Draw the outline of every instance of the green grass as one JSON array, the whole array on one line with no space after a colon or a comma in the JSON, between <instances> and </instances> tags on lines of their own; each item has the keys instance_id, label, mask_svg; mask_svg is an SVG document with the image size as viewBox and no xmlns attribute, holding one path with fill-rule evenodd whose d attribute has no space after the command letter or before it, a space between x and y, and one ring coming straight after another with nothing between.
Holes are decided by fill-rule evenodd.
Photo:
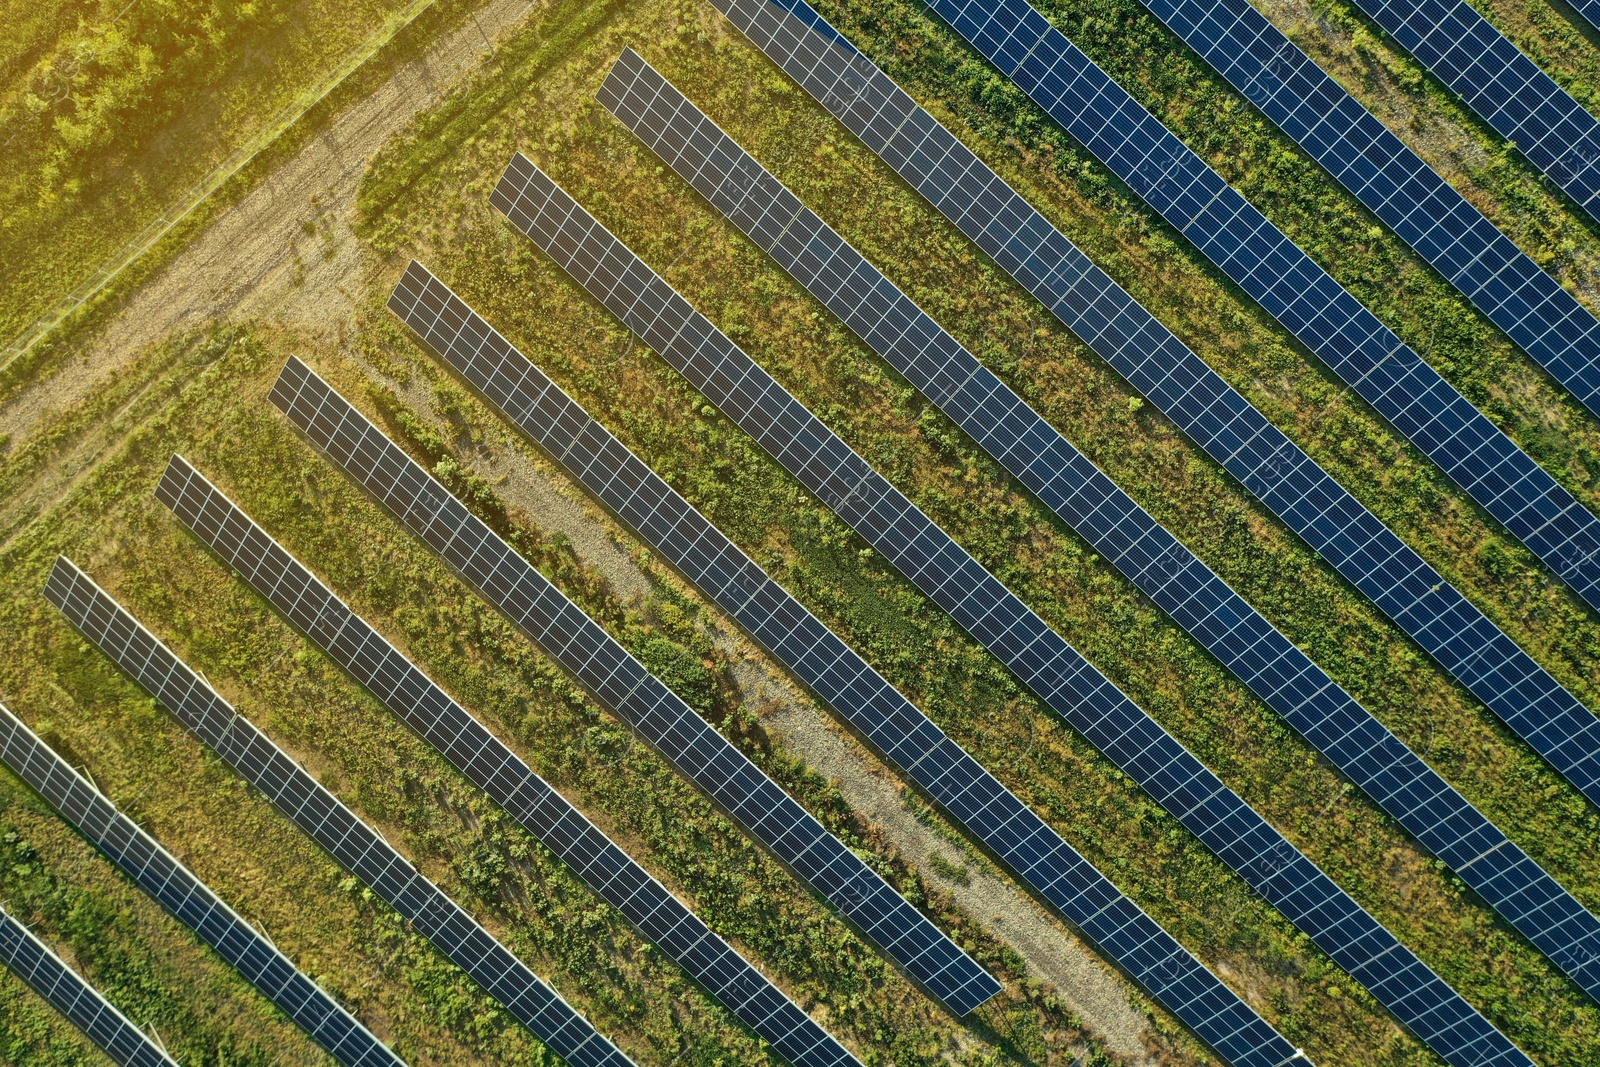
<instances>
[{"instance_id":1,"label":"green grass","mask_svg":"<svg viewBox=\"0 0 1600 1067\"><path fill-rule=\"evenodd\" d=\"M1600 818L1558 777L703 4L687 0L554 1L505 42L487 70L416 121L374 164L362 187L362 235L374 265L353 352L258 328L172 339L5 455L0 492L17 492L93 431L125 441L63 503L4 532L0 629L13 636L0 691L416 1062L465 1064L528 1056L529 1041L81 642L37 595L54 552L66 550L644 1063L761 1062L765 1054L715 1005L184 535L148 491L170 452L181 450L713 922L875 1062L1068 1062L1079 1033L1047 991L1021 979L1017 961L936 894L825 783L750 731L694 618L708 611L654 566L657 594L638 609L621 607L568 548L528 526L457 460L476 443L509 448L499 427L445 378L380 307L404 257L415 252L1321 1064L1437 1063L1360 989L500 219L484 197L514 149L533 156L1542 1064L1600 1061L1600 1011L594 104L593 89L624 45L635 45L1591 907L1600 907ZM1594 708L1600 624L1216 272L946 31L898 0L823 10L1252 400ZM292 348L321 369L1008 981L1007 994L964 1025L943 1017L292 434L261 397ZM1600 497L1597 429L1446 286L1260 121L1131 0L1048 9L1592 506ZM194 1039L248 1048L258 1025L216 1006L253 996L201 951L155 978L152 989L196 988ZM30 832L43 870L120 915L128 888L99 860L77 861L71 834ZM359 363L432 388L458 421L448 440L385 392L368 392ZM1491 209L1526 218L1512 194L1530 179L1513 158L1481 185ZM0 1035L41 1033L39 1006L0 1010ZM1559 201L1539 201L1535 241L1572 231ZM1204 1058L1163 1013L1154 1012L1172 1060ZM155 914L141 935L174 952L186 936ZM8 778L9 811L36 810ZM64 919L45 931L79 950ZM1580 224L1573 262L1594 252Z\"/></svg>"}]
</instances>

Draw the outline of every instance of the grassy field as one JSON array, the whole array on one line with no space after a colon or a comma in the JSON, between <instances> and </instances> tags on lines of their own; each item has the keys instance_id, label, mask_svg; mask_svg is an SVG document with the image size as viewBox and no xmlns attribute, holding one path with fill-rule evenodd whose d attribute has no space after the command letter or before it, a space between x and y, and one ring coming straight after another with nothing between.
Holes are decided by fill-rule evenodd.
<instances>
[{"instance_id":1,"label":"grassy field","mask_svg":"<svg viewBox=\"0 0 1600 1067\"><path fill-rule=\"evenodd\" d=\"M172 340L7 455L0 494L47 468L85 426L118 426L126 443L58 506L16 533L0 554L0 624L14 653L0 663L0 693L414 1063L537 1062L529 1039L81 641L37 593L51 559L67 552L644 1063L760 1063L766 1054L715 1005L188 538L148 493L168 455L182 451L872 1063L1065 1063L1105 1055L984 929L733 707L726 670L703 625L715 616L658 568L644 604L622 605L560 540L465 481L454 460L519 448L476 402L425 358L381 308L406 255L417 254L1320 1064L1434 1064L1363 992L489 209L484 197L512 152L529 153L1542 1064L1600 1061L1600 1011L1076 538L635 142L591 98L624 45L637 47L1593 909L1600 908L1600 816L1099 361L792 86L707 5L688 0L551 1L501 46L490 68L416 123L375 161L362 189L363 330L345 351L263 325ZM822 10L1591 706L1600 708L1600 623L1220 276L942 27L897 0ZM998 972L1008 991L972 1020L945 1017L369 503L264 405L263 394L292 349L325 373L419 455L465 487L526 553ZM1109 68L1590 505L1600 507L1600 428L1131 0L1044 6ZM321 1062L319 1054L8 778L0 779L0 892L190 1063ZM1590 298L1597 241L1512 155L1451 175ZM1378 105L1400 99L1490 154L1493 144L1424 80L1379 50L1350 61L1343 76ZM0 1048L21 1063L71 1061L82 1046L25 997L0 985ZM1359 28L1346 8L1320 7L1298 16L1330 40ZM1196 1063L1206 1057L1158 1011L1163 1058ZM452 419L438 436L396 395L366 385L375 376ZM1561 54L1566 77L1582 77L1593 48L1581 38ZM43 42L64 32L42 14L28 33Z\"/></svg>"},{"instance_id":2,"label":"grassy field","mask_svg":"<svg viewBox=\"0 0 1600 1067\"><path fill-rule=\"evenodd\" d=\"M7 28L0 54L0 140L7 161L0 174L0 262L9 265L0 281L0 338L10 339L256 132L406 5L402 0L257 0L249 3L151 2L60 0L6 0L0 7L0 24Z\"/></svg>"}]
</instances>

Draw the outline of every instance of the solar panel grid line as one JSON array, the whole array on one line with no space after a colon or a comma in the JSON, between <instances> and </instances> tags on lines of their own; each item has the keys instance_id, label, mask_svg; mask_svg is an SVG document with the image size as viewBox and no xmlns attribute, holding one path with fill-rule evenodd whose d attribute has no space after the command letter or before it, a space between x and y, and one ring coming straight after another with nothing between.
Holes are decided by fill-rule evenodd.
<instances>
[{"instance_id":1,"label":"solar panel grid line","mask_svg":"<svg viewBox=\"0 0 1600 1067\"><path fill-rule=\"evenodd\" d=\"M1023 0L934 0L931 7L1008 76L1348 383L1382 416L1591 605L1600 608L1600 519L1574 497L1232 188ZM1387 372L1380 383L1366 373L1377 365ZM1154 172L1145 164L1153 158L1169 161Z\"/></svg>"},{"instance_id":2,"label":"solar panel grid line","mask_svg":"<svg viewBox=\"0 0 1600 1067\"><path fill-rule=\"evenodd\" d=\"M1579 764L1598 744L1556 744L1547 738L1582 737L1596 729L1595 716L1418 556L1357 502L946 130L804 3L716 0L721 11L821 103L835 100L839 83L868 85L856 110L834 114L1122 374L1503 719L1599 804L1600 778ZM1121 345L1105 344L1103 325L1120 317L1125 321ZM910 166L912 155L931 152L942 162Z\"/></svg>"},{"instance_id":3,"label":"solar panel grid line","mask_svg":"<svg viewBox=\"0 0 1600 1067\"><path fill-rule=\"evenodd\" d=\"M499 942L248 720L242 717L199 676L74 564L62 557L52 578L52 599L75 626L338 861L365 882L542 1041L573 1067L624 1067L632 1062ZM209 500L210 485L180 457L174 457L160 485L180 505ZM188 496L173 483L198 490ZM201 521L198 510L185 524Z\"/></svg>"},{"instance_id":4,"label":"solar panel grid line","mask_svg":"<svg viewBox=\"0 0 1600 1067\"><path fill-rule=\"evenodd\" d=\"M315 576L197 474L183 482L164 478L159 490L182 521L194 504L195 523L188 525L270 602L549 848L593 888L790 1062L803 1067L835 1067L858 1063L843 1047L714 934L690 910L615 845L476 720L323 585Z\"/></svg>"},{"instance_id":5,"label":"solar panel grid line","mask_svg":"<svg viewBox=\"0 0 1600 1067\"><path fill-rule=\"evenodd\" d=\"M344 1067L404 1067L403 1061L367 1030L358 1020L300 971L250 924L219 899L205 884L118 809L81 775L70 767L4 705L0 705L0 760L80 830L128 876L176 918L191 929Z\"/></svg>"},{"instance_id":6,"label":"solar panel grid line","mask_svg":"<svg viewBox=\"0 0 1600 1067\"><path fill-rule=\"evenodd\" d=\"M1133 940L1118 962L1232 1064L1278 1064L1294 1057L1295 1050L1063 841L1060 837L700 514L420 264L412 262L391 296L389 307L434 351L657 551L711 597L935 799L1093 940Z\"/></svg>"},{"instance_id":7,"label":"solar panel grid line","mask_svg":"<svg viewBox=\"0 0 1600 1067\"><path fill-rule=\"evenodd\" d=\"M1140 709L710 323L696 313L695 334L709 341L655 350L928 595L1069 723L1149 793L1374 995L1393 990L1384 1003L1453 1064L1532 1063L1528 1058ZM517 155L491 195L491 201L577 280L594 276L594 262L575 259L586 244L576 239L607 231L526 157ZM609 233L605 255L639 264L637 275L661 292L660 306L683 300ZM757 394L767 407L758 418L726 383L755 376L769 384ZM619 317L631 304L626 295L606 301L597 287L591 293ZM1419 992L1428 1000L1428 1012L1410 1011L1405 1001ZM875 483L870 493L841 491L870 479ZM999 625L979 625L1003 613Z\"/></svg>"},{"instance_id":8,"label":"solar panel grid line","mask_svg":"<svg viewBox=\"0 0 1600 1067\"><path fill-rule=\"evenodd\" d=\"M1600 122L1470 5L1441 0L1416 3L1411 0L1358 0L1357 6L1463 100L1589 214L1600 218ZM1573 5L1592 24L1600 6L1588 0Z\"/></svg>"},{"instance_id":9,"label":"solar panel grid line","mask_svg":"<svg viewBox=\"0 0 1600 1067\"><path fill-rule=\"evenodd\" d=\"M629 653L326 385L295 360L281 377L272 398L323 450L413 529L523 630L668 759L852 921L952 1010L963 1015L997 993L1000 985L734 747L637 662ZM436 522L448 529L449 537L437 534Z\"/></svg>"},{"instance_id":10,"label":"solar panel grid line","mask_svg":"<svg viewBox=\"0 0 1600 1067\"><path fill-rule=\"evenodd\" d=\"M175 1061L146 1033L125 1017L101 992L69 966L17 917L0 905L0 959L25 983L121 1067L178 1067Z\"/></svg>"}]
</instances>

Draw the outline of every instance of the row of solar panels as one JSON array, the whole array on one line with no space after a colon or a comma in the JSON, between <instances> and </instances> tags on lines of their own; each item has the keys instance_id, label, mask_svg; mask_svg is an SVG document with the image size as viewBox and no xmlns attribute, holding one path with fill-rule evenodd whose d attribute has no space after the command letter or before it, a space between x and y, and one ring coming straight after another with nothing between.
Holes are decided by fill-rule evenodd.
<instances>
[{"instance_id":1,"label":"row of solar panels","mask_svg":"<svg viewBox=\"0 0 1600 1067\"><path fill-rule=\"evenodd\" d=\"M988 374L977 367L974 360L970 368L965 368L964 361L958 359L953 366L947 360L945 366L929 366L923 380L920 380L913 376L913 381L916 381L920 386L929 390L930 394L951 412L958 422L970 429L989 423L1003 425L1009 421L1014 425L1009 428L1013 442L1010 449L999 456L1003 462L1007 462L1012 467L1013 472L1067 518L1064 509L1072 494L1058 494L1054 500L1048 490L1052 482L1061 482L1064 474L1073 475L1078 485L1076 487L1080 492L1082 487L1098 481L1106 483L1095 487L1099 490L1099 498L1089 503L1087 509L1077 511L1077 525L1081 527L1083 523L1102 523L1101 535L1111 540L1107 543L1116 544L1118 536L1126 558L1135 558L1139 552L1143 552L1142 566L1136 565L1135 570L1129 573L1138 573L1147 577L1155 576L1163 589L1171 589L1193 608L1197 602L1205 603L1207 577L1212 583L1222 584L1182 548L1181 545L1166 535L1170 544L1162 543L1159 534L1155 537L1156 545L1140 544L1151 539L1152 530L1159 531L1160 535L1165 535L1149 519L1104 479L1097 471L1082 469L1086 461L1082 461L1082 457L1077 455L1058 435L1040 433L1043 423L996 381L992 382L988 380L984 376ZM790 206L782 203L782 197L768 197L776 202L777 206L781 209L773 215L767 215L767 206L763 206L755 218L759 223L771 224L776 217L786 228L784 233L772 233L773 243L763 243L787 268L812 285L814 291L870 342L876 337L887 338L886 345L878 345L880 352L904 371L907 369L895 359L897 341L903 351L905 342L913 335L906 332L909 327L921 328L924 324L914 321L920 313L913 309L896 308L893 297L889 296L888 290L893 288L837 238L829 242L826 237L832 235L817 221L815 232L805 235L813 240L803 248L800 246L800 242L794 242L794 254L785 257L782 253L782 246L777 242L777 238L786 235L793 240L796 235L792 228L794 218L803 212L797 201L794 202L792 214L786 219L782 216L782 209ZM958 962L954 962L946 955L930 961L930 952L937 958L939 938L936 932L931 937L918 929L915 921L907 923L901 918L899 927L895 925L895 918L889 917L896 905L887 903L887 910L884 901L878 901L875 909L869 898L872 896L872 887L868 884L852 883L851 874L849 872L827 871L826 864L818 869L826 872L819 888L831 888L835 895L855 906L853 914L848 907L844 910L893 954L898 949L897 958L901 958L901 961L932 990L944 990L944 998L954 1006L960 1005L961 989L966 988L970 999L975 993L969 990L983 988L983 983L964 971ZM1293 661L1292 657L1264 655L1258 647L1260 634L1235 633L1241 617L1259 619L1259 616L1241 602L1244 611L1241 613L1237 606L1226 602L1230 596L1233 600L1239 600L1230 591L1213 591L1211 599L1218 602L1207 604L1205 614L1215 623L1218 619L1223 623L1217 636L1219 647L1236 651L1232 661L1225 656L1222 658L1240 671L1241 676L1272 704L1274 695L1288 693L1292 701L1296 683L1308 678L1320 678L1321 674L1313 665L1306 664L1306 669L1301 669ZM636 131L646 135L646 140L651 140L651 133L657 135L654 144L659 150L665 145L668 150L666 153L670 161L677 165L681 161L681 150L688 145L688 138L704 130L692 123L681 128L682 143L673 144L671 118L682 113L681 101L675 102L673 112L655 115L658 121L651 125L648 110L635 112ZM1514 890L1524 892L1529 884L1537 881L1543 875L1535 868L1528 870L1533 865L1518 853L1502 835L1498 841L1491 844L1490 852L1504 852L1508 849L1515 855L1503 858L1512 860L1496 871L1494 877L1485 880L1486 885L1496 886L1509 899ZM728 775L726 787L734 791L720 797L737 814L739 804L760 805L763 802L782 810L785 799L762 793L759 783L752 783L750 780L736 781L737 775L724 765L721 770ZM1337 745L1340 741L1358 736L1363 727L1369 731L1365 736L1369 742L1373 735L1373 729L1392 741L1394 740L1374 722L1371 722L1370 716L1366 717L1369 727L1364 722L1351 726L1358 716L1366 716L1366 713L1357 708L1346 712L1341 720L1337 714L1331 714L1326 709L1320 712L1329 722L1339 722L1345 728L1331 733L1327 729L1321 731L1324 743ZM511 608L514 616L519 607L524 613L524 618L537 618L539 621L529 628L548 637L548 626L555 625L562 632L575 625L571 618L562 619L558 617L551 619L538 615L538 595L522 590L525 596L523 601ZM734 180L735 188L746 194L757 184L756 174L760 174L760 168L745 156L743 161L740 152L730 160L727 174L721 176ZM837 300L830 300L830 297L836 297L849 288L840 284L846 280L860 280L859 273L863 268L874 277L869 278L875 285L881 282L871 299L864 299L842 307ZM1582 948L1593 933L1586 926L1583 929L1576 929L1571 925L1575 922L1582 924L1593 919L1578 909L1579 914L1560 914L1559 908L1555 917L1557 930L1561 936L1570 937L1568 943ZM714 751L713 744L706 751L697 751L697 745L704 746L704 739L692 735L680 735L673 740L684 745L682 751L688 754L688 758L702 757L697 768L702 778L715 766L716 758L722 754ZM1413 788L1405 782L1405 773L1411 773L1413 777L1432 774L1423 768L1420 771L1404 765L1407 761L1391 757L1387 760L1388 766L1382 766L1382 773L1387 776L1383 783L1402 790ZM1526 920L1550 922L1552 900L1559 904L1561 897L1570 900L1571 898L1558 889L1552 894L1547 891L1536 897L1540 906L1524 910L1520 917ZM670 692L651 694L651 699L639 706L640 723L654 722L651 716L662 717L661 705L674 702L676 698L671 696ZM1252 1029L1251 1019L1256 1029L1270 1029L1245 1008L1245 1025L1232 1038L1234 1045L1232 1046L1240 1054L1249 1057L1244 1051L1250 1040L1248 1031ZM670 731L692 725L682 718L682 713L676 708L669 708L664 717L657 723L661 731L657 741L668 738ZM1452 823L1450 828L1458 834L1458 840L1472 840L1473 827L1461 825L1464 801L1455 806L1456 810L1449 813L1450 818L1444 820L1435 820L1442 827L1446 821ZM1410 793L1411 800L1420 796L1427 798L1422 803L1419 803L1417 809L1425 808L1428 802L1437 803L1445 795L1460 801L1448 787L1443 785L1441 781L1438 788ZM817 685L802 667L796 665L802 658L800 650L810 647L814 652L815 646L807 646L791 637L791 655L784 657L810 684ZM582 675L583 670L592 670L601 665L594 660L590 650L585 650L585 657L568 663ZM1191 1019L1195 1016L1197 1006L1201 1002L1193 997L1184 1005L1185 1011L1178 1011L1179 1016ZM1274 1034L1259 1048L1253 1049L1254 1052L1274 1055L1273 1040L1281 1043L1282 1039ZM1174 986L1163 999L1171 1003L1180 1000L1192 990L1179 993ZM1253 651L1257 655L1253 672L1250 669L1240 670L1240 665L1246 662L1245 657ZM636 83L639 75L654 74L640 63L631 71ZM748 204L735 201L731 213L736 221L740 221L737 213L748 208ZM1183 621L1178 599L1165 606ZM1486 1062L1485 1053L1481 1047L1474 1054L1474 1062ZM1031 456L1016 446L1018 443L1030 443L1034 453ZM614 94L616 99L623 100L627 87L619 86ZM928 337L924 337L923 341L938 338L942 332L933 327ZM816 288L820 280L824 284L835 283L830 290L824 292ZM939 771L948 774L949 766L944 766L949 760L933 760L941 765ZM753 174L749 169L741 173L739 168L746 161L755 168ZM449 559L449 544L435 544ZM1016 425L1019 418L1033 420L1037 425ZM616 662L606 662L603 667L613 673L616 671ZM986 441L982 435L975 434L983 445L993 448L994 442ZM704 177L704 171L683 175L692 181L695 177ZM1171 959L1163 962L1162 967L1171 971L1175 963ZM837 35L832 35L831 41L824 41L833 45L843 44ZM489 580L496 576L493 568L482 572ZM886 330L886 322L899 328L898 334ZM931 746L922 752L925 759L938 746ZM1205 979L1215 982L1201 969L1196 968L1204 976L1200 983L1204 984ZM716 189L704 190L716 202ZM476 553L470 552L463 559L470 564ZM1326 695L1326 690L1322 686L1313 686L1312 689ZM753 632L761 632L754 625L742 618ZM1198 626L1193 620L1186 623L1193 632ZM952 371L968 371L959 377L952 377ZM758 806L748 807L747 815L757 812ZM802 852L809 852L815 842L806 844ZM1245 1062L1245 1060L1228 1055L1233 1062ZM1419 832L1419 836L1427 843L1427 833ZM1269 682L1262 682L1267 675L1275 672ZM1225 1050L1228 1046L1214 1043L1214 1047ZM1160 767L1170 772L1171 762ZM871 322L868 317L875 316L882 322ZM1285 715L1294 721L1294 715L1285 710ZM792 820L795 812L783 811ZM407 499L414 505L414 498L399 497L395 499ZM859 485L849 492L861 493ZM928 729L937 730L923 718ZM1571 955L1575 961L1579 956L1578 950ZM1223 1033L1213 1024L1213 1033ZM930 786L930 791L937 797L938 791ZM724 587L729 590L737 588L736 584ZM896 312L901 312L901 320L895 319ZM1315 732L1307 731L1308 736L1317 737ZM1033 437L1031 441L1023 441L1031 433ZM1394 775L1397 767L1401 772L1398 778ZM941 802L948 807L951 805L941 797ZM1005 792L995 783L993 789ZM751 234L760 240L760 235L756 231ZM505 196L504 185L498 195ZM959 352L965 358L971 360L965 352ZM832 877L836 880L828 883L825 879ZM675 148L679 158L672 157ZM357 458L355 452L349 453L352 458ZM518 590L509 590L514 597ZM993 808L992 800L985 807ZM542 624L546 630L540 631L538 628ZM1369 775L1372 781L1378 781L1373 775ZM1061 848L1066 849L1065 842L1060 843ZM1565 922L1567 925L1564 928L1559 925L1561 922ZM907 950L908 942L915 946ZM329 438L330 446L335 440L332 437ZM904 301L903 295L893 292ZM967 404L964 407L960 403L963 399ZM169 470L168 480L172 477L172 471ZM820 244L814 238L823 238ZM1017 463L1022 463L1022 469L1018 469ZM1178 949L1178 955L1187 956ZM1019 409L1027 414L1020 416ZM620 688L616 692L622 695L623 691ZM1195 572L1196 567L1204 576ZM1147 972L1157 973L1146 967ZM957 977L950 977L953 970ZM964 987L960 983L964 981L968 984ZM1259 625L1265 627L1264 619ZM970 787L964 787L963 792L966 792ZM1083 865L1077 857L1077 864ZM936 390L943 389L942 395ZM398 291L396 299L401 299ZM1348 702L1348 698L1338 695ZM243 722L234 717L235 722ZM881 688L888 689L885 683ZM581 630L581 624L575 628ZM931 319L926 325L931 326ZM1242 1003L1238 1004L1237 1007L1243 1007ZM746 226L748 232L752 227ZM1310 698L1315 702L1316 696ZM1592 756L1592 749L1589 750L1589 754ZM771 616L769 620L779 616ZM719 207L724 206L721 203L718 204ZM797 476L800 476L800 472L797 471Z\"/></svg>"},{"instance_id":2,"label":"row of solar panels","mask_svg":"<svg viewBox=\"0 0 1600 1067\"><path fill-rule=\"evenodd\" d=\"M730 21L1133 385L1579 789L1600 804L1600 735L1593 713L1405 543L1375 517L926 111L808 7L798 16L772 0L713 0Z\"/></svg>"},{"instance_id":3,"label":"row of solar panels","mask_svg":"<svg viewBox=\"0 0 1600 1067\"><path fill-rule=\"evenodd\" d=\"M1595 717L1251 408L989 170L813 12L802 22L776 4L718 0L738 27L1073 327L1179 422L1402 624L1578 786L1597 800ZM962 370L936 372L931 363L923 372L934 402L964 391L951 415L1092 541L1093 499L1062 499L1079 486L1053 490L1046 481L1070 473L1077 456L1016 399L993 403L997 383L974 386ZM1594 919L1522 858L1496 844L1494 830L1482 852L1449 850L1489 899L1586 988L1595 989ZM778 186L764 199L750 199L764 172L735 146L701 147L704 173L683 175L804 281L842 253L843 243L831 236L814 239L801 250L800 203ZM1408 827L1462 827L1459 802L1445 791L1408 789L1383 751L1336 747L1330 755L1379 798L1394 796ZM1268 627L1239 632L1236 608L1217 609L1203 588L1210 575L1196 562L1178 589L1190 598L1191 631L1249 681L1248 652ZM1105 528L1108 557L1131 556L1130 575L1159 601L1188 557L1157 553L1154 567L1140 559L1139 540L1157 545L1160 536L1146 517L1136 530ZM841 295L843 315L855 301L885 310L892 288L855 256L854 262L830 267L822 283ZM1308 662L1291 649L1271 661L1268 688L1285 696ZM1532 899L1562 903L1540 916L1515 886L1545 885ZM1299 714L1308 737L1320 745L1327 729ZM1470 871L1482 858L1513 862L1498 870ZM1413 782L1432 774L1414 761ZM1458 842L1432 833L1434 848ZM890 357L915 382L916 370Z\"/></svg>"},{"instance_id":4,"label":"row of solar panels","mask_svg":"<svg viewBox=\"0 0 1600 1067\"><path fill-rule=\"evenodd\" d=\"M490 199L580 283L977 639L1301 928L1397 1016L1454 1064L1531 1062L1477 1012L944 533L528 160L517 157ZM816 242L777 211L748 212L755 228L796 237L797 248L815 248ZM1252 1058L1269 1059L1281 1039L1274 1035ZM730 187L751 188L757 175L748 171ZM1167 1006L1204 1034L1178 1003ZM849 275L834 274L834 284L849 286ZM484 328L463 329L470 340Z\"/></svg>"},{"instance_id":5,"label":"row of solar panels","mask_svg":"<svg viewBox=\"0 0 1600 1067\"><path fill-rule=\"evenodd\" d=\"M1120 569L1384 808L1553 959L1600 957L1600 922L1320 669L1001 382L636 54L628 50L604 83L598 96L627 126L919 389ZM1026 681L1030 665L1011 663L1020 647L1039 649L1045 625L1032 616L1024 632L1006 634L995 651ZM559 239L535 233L520 218L538 216L544 205L519 202L518 223L544 245ZM1567 969L1593 993L1600 994L1600 971L1587 965ZM968 558L960 585L971 588L983 570ZM517 183L529 183L528 164L519 160L510 171ZM1123 735L1122 721L1108 721L1100 729Z\"/></svg>"},{"instance_id":6,"label":"row of solar panels","mask_svg":"<svg viewBox=\"0 0 1600 1067\"><path fill-rule=\"evenodd\" d=\"M1600 521L1378 319L1024 0L933 0L932 8L1273 316L1480 505L1592 605L1600 607ZM792 9L803 7L803 0L785 0Z\"/></svg>"},{"instance_id":7,"label":"row of solar panels","mask_svg":"<svg viewBox=\"0 0 1600 1067\"><path fill-rule=\"evenodd\" d=\"M1600 122L1464 0L1356 0L1356 6L1450 89L1593 218L1600 219ZM1591 1L1576 6L1592 22L1599 9Z\"/></svg>"}]
</instances>

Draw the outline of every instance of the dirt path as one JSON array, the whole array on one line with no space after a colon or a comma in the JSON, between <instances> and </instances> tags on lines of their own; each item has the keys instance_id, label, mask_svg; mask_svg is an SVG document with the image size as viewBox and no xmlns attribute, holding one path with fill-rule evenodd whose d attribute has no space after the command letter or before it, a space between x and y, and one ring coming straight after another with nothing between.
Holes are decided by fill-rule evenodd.
<instances>
[{"instance_id":1,"label":"dirt path","mask_svg":"<svg viewBox=\"0 0 1600 1067\"><path fill-rule=\"evenodd\" d=\"M761 720L772 738L789 751L802 754L808 766L834 781L854 811L883 829L902 854L920 872L952 896L959 906L1026 961L1032 976L1053 985L1069 1008L1110 1050L1137 1064L1148 1059L1146 1042L1154 1038L1145 1016L1130 1003L1124 991L1092 950L1023 893L922 821L906 804L898 781L779 673L743 639L724 634L735 675L749 706L764 709Z\"/></svg>"},{"instance_id":2,"label":"dirt path","mask_svg":"<svg viewBox=\"0 0 1600 1067\"><path fill-rule=\"evenodd\" d=\"M255 317L295 327L313 337L336 340L350 329L361 277L360 249L351 230L357 186L368 160L415 115L429 107L491 51L491 42L538 5L527 0L489 0L464 26L435 44L424 57L405 66L373 93L343 110L321 133L212 224L130 300L128 305L65 369L19 394L0 411L0 433L21 444L50 412L65 410L81 401L112 373L176 330L200 327L219 319Z\"/></svg>"}]
</instances>

